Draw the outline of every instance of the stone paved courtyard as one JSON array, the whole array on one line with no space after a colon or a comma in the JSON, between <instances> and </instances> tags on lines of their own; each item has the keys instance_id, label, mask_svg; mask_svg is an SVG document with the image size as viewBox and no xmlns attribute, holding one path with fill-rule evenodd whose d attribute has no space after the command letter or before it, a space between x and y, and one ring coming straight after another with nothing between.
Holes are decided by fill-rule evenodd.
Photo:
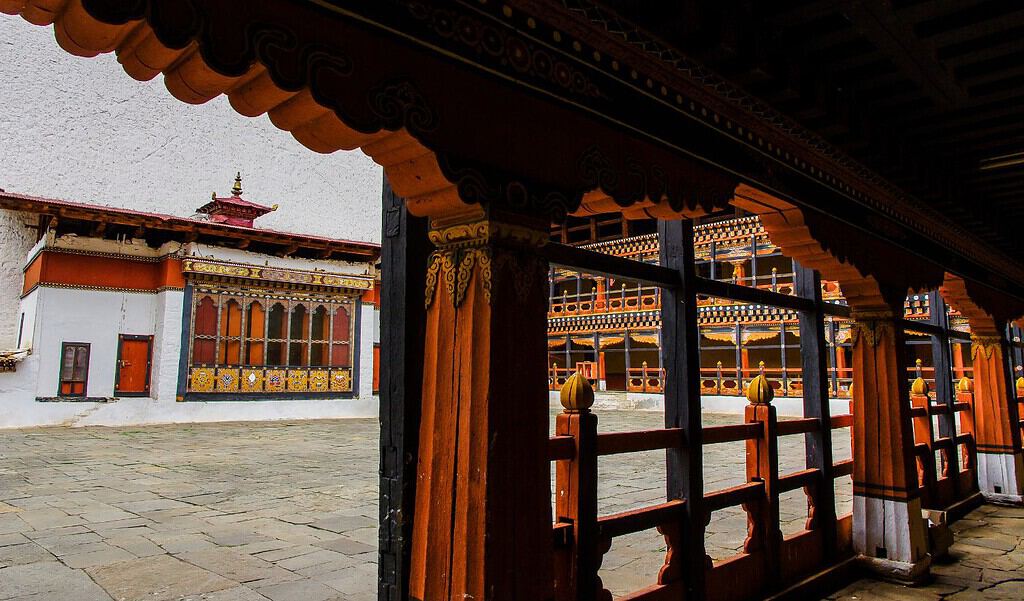
<instances>
[{"instance_id":1,"label":"stone paved courtyard","mask_svg":"<svg viewBox=\"0 0 1024 601\"><path fill-rule=\"evenodd\" d=\"M377 498L376 423L373 419L287 423L178 425L128 428L39 429L0 431L0 600L149 601L285 601L374 600ZM953 552L961 561L937 567L937 585L913 590L872 582L854 584L833 599L1021 599L1024 580L1024 511L984 507L956 525L961 537ZM663 493L663 454L649 453L601 458L600 512L610 513L661 501ZM664 541L652 531L617 539L604 561L602 577L618 595L651 583L663 558ZM743 481L743 444L710 446L705 456L707 491ZM746 517L737 509L715 513L707 536L709 552L716 558L728 556L741 547ZM658 428L661 414L640 412L601 412L602 431ZM783 499L784 531L798 530L807 510L801 493ZM789 436L781 441L782 472L803 468L802 438ZM837 482L838 512L850 511L849 478ZM835 446L837 459L849 457L848 431L839 430ZM706 425L738 422L739 416L705 416Z\"/></svg>"}]
</instances>

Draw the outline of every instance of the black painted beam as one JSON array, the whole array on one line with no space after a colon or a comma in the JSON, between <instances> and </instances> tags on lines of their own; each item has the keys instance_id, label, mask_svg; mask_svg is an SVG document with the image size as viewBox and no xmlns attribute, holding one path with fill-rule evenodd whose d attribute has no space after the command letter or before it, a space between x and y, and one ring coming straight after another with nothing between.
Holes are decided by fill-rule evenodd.
<instances>
[{"instance_id":1,"label":"black painted beam","mask_svg":"<svg viewBox=\"0 0 1024 601\"><path fill-rule=\"evenodd\" d=\"M416 464L421 402L423 342L425 326L424 289L429 246L426 220L409 215L401 198L395 195L385 176L383 186L383 231L381 265L383 277L381 295L380 410L380 449L378 601L403 601L408 598L409 563L415 494Z\"/></svg>"}]
</instances>

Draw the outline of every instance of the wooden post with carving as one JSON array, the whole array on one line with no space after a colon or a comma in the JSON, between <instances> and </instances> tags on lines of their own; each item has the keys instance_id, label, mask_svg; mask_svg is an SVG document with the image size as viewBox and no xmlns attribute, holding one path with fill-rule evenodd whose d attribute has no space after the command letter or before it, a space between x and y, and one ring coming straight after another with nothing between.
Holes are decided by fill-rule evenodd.
<instances>
[{"instance_id":1,"label":"wooden post with carving","mask_svg":"<svg viewBox=\"0 0 1024 601\"><path fill-rule=\"evenodd\" d=\"M854 379L852 397L854 470L853 474L854 506L853 546L869 567L892 577L916 581L927 575L930 562L926 529L922 514L914 455L914 443L910 411L909 391L905 379L904 336L900 318L901 308L893 307L887 310L854 311L852 328L853 344L852 363Z\"/></svg>"},{"instance_id":2,"label":"wooden post with carving","mask_svg":"<svg viewBox=\"0 0 1024 601\"><path fill-rule=\"evenodd\" d=\"M495 601L548 600L554 599L551 498L546 370L546 309L548 264L536 252L549 239L548 223L489 213L469 223L434 222L429 237L437 248L428 262L424 300L427 310L423 362L423 398L409 596L416 601L462 601L469 599Z\"/></svg>"},{"instance_id":3,"label":"wooden post with carving","mask_svg":"<svg viewBox=\"0 0 1024 601\"><path fill-rule=\"evenodd\" d=\"M763 558L763 574L766 590L776 590L779 584L782 535L780 527L778 462L778 441L776 408L771 403L774 397L774 391L764 374L762 362L760 375L752 379L746 390L746 397L749 402L745 409L745 423L759 424L761 428L759 436L746 441L746 474L748 482L764 482L764 496L760 499L743 506L748 515L748 535L744 544L744 552L759 555Z\"/></svg>"},{"instance_id":4,"label":"wooden post with carving","mask_svg":"<svg viewBox=\"0 0 1024 601\"><path fill-rule=\"evenodd\" d=\"M556 576L555 587L558 601L611 600L610 592L604 590L598 571L610 541L599 541L597 522L598 501L597 496L598 473L597 450L597 417L589 410L594 401L593 388L583 375L574 373L561 388L560 399L564 411L556 417L556 436L573 436L575 449L574 457L570 460L558 461L556 465L556 483L555 522L572 525L571 560ZM561 581L557 576L565 576Z\"/></svg>"}]
</instances>

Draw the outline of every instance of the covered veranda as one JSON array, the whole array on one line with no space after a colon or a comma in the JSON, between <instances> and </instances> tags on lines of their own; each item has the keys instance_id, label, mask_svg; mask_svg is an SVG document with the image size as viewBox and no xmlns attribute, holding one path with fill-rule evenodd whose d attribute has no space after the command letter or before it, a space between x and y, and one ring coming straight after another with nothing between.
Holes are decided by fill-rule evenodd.
<instances>
[{"instance_id":1,"label":"covered veranda","mask_svg":"<svg viewBox=\"0 0 1024 601\"><path fill-rule=\"evenodd\" d=\"M987 211L1006 210L1006 187L968 186L977 173L948 182L944 162L916 165L897 185L821 138L626 19L588 2L474 1L441 3L323 1L2 0L0 10L53 28L60 46L81 57L115 51L129 76L145 80L162 73L172 95L196 104L225 93L241 115L264 115L315 152L360 149L384 167L387 181L383 219L384 324L382 333L380 599L610 599L596 574L614 537L657 527L666 540L665 561L656 581L622 599L753 599L826 587L864 567L889 578L920 582L949 542L949 524L985 500L1020 504L1024 490L1024 456L1006 324L1024 315L1024 266L1010 255L1022 243L986 221L957 223L932 208L972 204ZM602 434L588 403L588 384L577 378L566 388L554 438L548 432L546 343L547 275L552 264L623 277L662 288L666 427L634 433ZM776 419L765 379L751 387L744 423L712 429L701 425L696 296L732 298L800 311L805 418L785 423ZM772 241L801 266L794 296L760 291L696 277L691 218L736 208L759 215ZM970 321L974 378L956 383L937 376L934 391L905 385L903 300L910 291L934 291ZM567 216L613 212L659 219L660 266L614 259L549 242L550 224ZM610 516L597 514L597 456L665 449L665 502ZM822 317L833 310L853 321L853 391L849 415L830 414L822 358ZM748 516L748 536L739 555L715 563L706 556L704 533L710 513L739 505ZM704 446L741 441L746 445L746 484L705 493ZM784 536L779 528L779 495L803 489L810 509L803 530ZM778 438L804 436L806 469L779 474ZM845 474L853 477L853 513L836 515L832 481ZM849 308L829 308L820 298L820 277L840 282ZM849 461L832 460L832 432L849 428L854 453ZM950 94L940 74L930 73L922 85L937 96ZM949 328L935 322L925 332L948 346ZM556 471L552 509L551 461Z\"/></svg>"}]
</instances>

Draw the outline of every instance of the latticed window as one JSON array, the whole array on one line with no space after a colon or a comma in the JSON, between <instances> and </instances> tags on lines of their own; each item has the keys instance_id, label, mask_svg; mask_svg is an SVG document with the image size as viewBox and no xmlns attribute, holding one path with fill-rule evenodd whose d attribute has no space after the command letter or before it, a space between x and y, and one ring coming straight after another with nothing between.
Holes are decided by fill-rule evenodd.
<instances>
[{"instance_id":1,"label":"latticed window","mask_svg":"<svg viewBox=\"0 0 1024 601\"><path fill-rule=\"evenodd\" d=\"M190 364L195 367L348 367L352 365L351 349L354 335L351 313L355 305L354 298L348 297L310 302L281 298L271 295L255 298L226 291L205 291L196 294L192 309Z\"/></svg>"}]
</instances>

